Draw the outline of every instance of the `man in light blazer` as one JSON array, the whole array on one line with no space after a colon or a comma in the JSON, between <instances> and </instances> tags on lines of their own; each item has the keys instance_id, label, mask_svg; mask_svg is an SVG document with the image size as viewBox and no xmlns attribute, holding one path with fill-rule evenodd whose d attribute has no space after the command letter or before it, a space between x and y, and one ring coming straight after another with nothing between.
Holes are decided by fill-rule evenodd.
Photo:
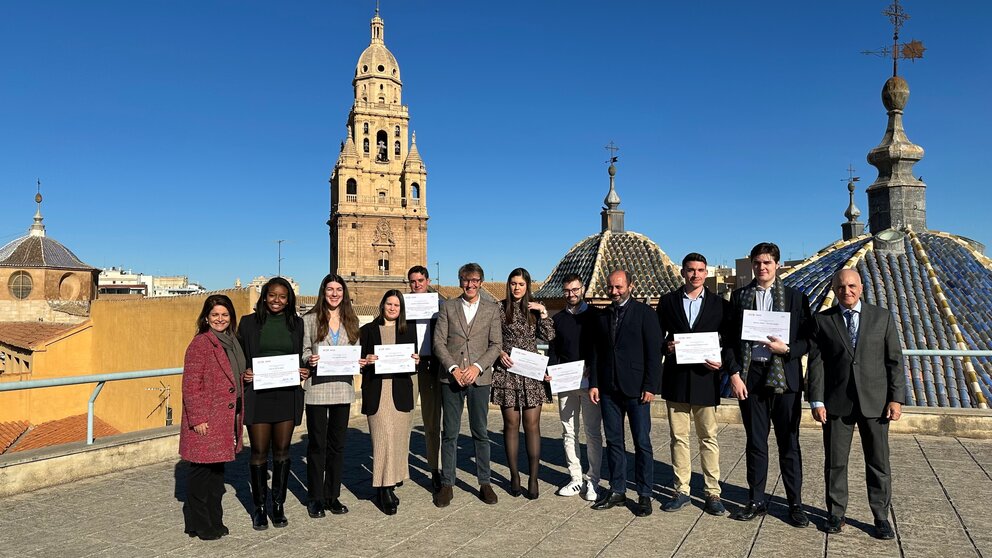
<instances>
[{"instance_id":1,"label":"man in light blazer","mask_svg":"<svg viewBox=\"0 0 992 558\"><path fill-rule=\"evenodd\" d=\"M607 455L610 471L610 490L592 505L593 510L604 510L626 503L626 458L624 428L624 416L628 418L635 449L635 478L638 501L634 509L635 516L642 517L652 514L651 497L653 490L653 454L650 436L651 421L650 416L651 403L661 384L661 333L657 317L649 305L631 299L631 275L622 269L611 273L608 278L608 294L613 301L608 310L599 315L594 361L590 375L590 400L600 406L607 443Z\"/></svg>"},{"instance_id":2,"label":"man in light blazer","mask_svg":"<svg viewBox=\"0 0 992 558\"><path fill-rule=\"evenodd\" d=\"M690 253L683 258L681 272L686 284L660 298L657 308L658 318L665 341L661 396L666 400L669 418L675 497L662 506L662 510L668 512L678 511L689 503L691 469L690 428L694 423L699 444L699 456L704 479L705 506L704 511L712 515L723 515L726 511L721 501L719 444L716 411L720 401L723 356L718 354L702 363L680 363L674 335L679 334L724 333L730 311L729 303L705 287L705 280L708 274L706 257L698 253ZM726 335L722 335L723 346L726 351Z\"/></svg>"},{"instance_id":3,"label":"man in light blazer","mask_svg":"<svg viewBox=\"0 0 992 558\"><path fill-rule=\"evenodd\" d=\"M866 480L869 504L874 516L875 536L883 540L893 539L895 535L888 518L891 501L891 475L888 439L889 422L899 420L905 399L906 382L898 332L891 311L860 301L863 287L860 275L854 269L843 269L834 276L832 287L839 304L816 315L816 330L811 347L808 377L808 392L813 418L824 425L826 500L829 517L824 529L828 533L839 533L845 523L845 513L848 501L847 468L854 427L860 431L866 467Z\"/></svg>"},{"instance_id":4,"label":"man in light blazer","mask_svg":"<svg viewBox=\"0 0 992 558\"><path fill-rule=\"evenodd\" d=\"M467 401L471 434L474 442L477 476L480 486L480 499L487 504L497 504L497 497L490 483L490 444L488 436L488 415L493 364L501 352L502 332L497 304L483 299L480 294L481 284L484 278L483 268L475 263L468 263L459 268L459 280L463 293L460 297L446 301L439 312L433 339L435 357L439 360L441 369L441 390L443 430L441 448L442 484L434 499L436 507L447 507L452 500L457 458L457 444L463 410Z\"/></svg>"}]
</instances>

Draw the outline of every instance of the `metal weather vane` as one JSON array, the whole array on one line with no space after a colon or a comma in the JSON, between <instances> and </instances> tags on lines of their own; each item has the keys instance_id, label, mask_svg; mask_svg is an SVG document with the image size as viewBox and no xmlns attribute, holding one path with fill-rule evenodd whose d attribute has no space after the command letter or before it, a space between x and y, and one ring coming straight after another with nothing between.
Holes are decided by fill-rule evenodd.
<instances>
[{"instance_id":1,"label":"metal weather vane","mask_svg":"<svg viewBox=\"0 0 992 558\"><path fill-rule=\"evenodd\" d=\"M609 158L606 162L612 164L617 162L618 158L615 154L619 149L612 140L607 146L603 147L610 153Z\"/></svg>"},{"instance_id":2,"label":"metal weather vane","mask_svg":"<svg viewBox=\"0 0 992 558\"><path fill-rule=\"evenodd\" d=\"M891 46L875 50L864 50L862 54L884 57L891 57L893 62L893 76L897 76L898 62L901 59L913 62L917 59L922 59L926 49L921 41L914 39L905 43L899 43L899 30L910 17L900 5L898 0L895 0L881 13L888 17L893 26L893 42Z\"/></svg>"},{"instance_id":3,"label":"metal weather vane","mask_svg":"<svg viewBox=\"0 0 992 558\"><path fill-rule=\"evenodd\" d=\"M845 179L841 179L842 182L852 183L860 181L860 177L854 175L856 169L851 165L849 163L849 167L846 169L849 173L849 177Z\"/></svg>"}]
</instances>

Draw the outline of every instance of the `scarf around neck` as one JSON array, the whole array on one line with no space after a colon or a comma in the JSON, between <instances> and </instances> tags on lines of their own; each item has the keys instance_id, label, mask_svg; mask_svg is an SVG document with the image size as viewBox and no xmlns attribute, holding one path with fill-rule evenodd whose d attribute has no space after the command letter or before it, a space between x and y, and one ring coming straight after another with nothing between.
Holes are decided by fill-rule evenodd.
<instances>
[{"instance_id":1,"label":"scarf around neck","mask_svg":"<svg viewBox=\"0 0 992 558\"><path fill-rule=\"evenodd\" d=\"M230 331L222 332L218 332L211 330L224 349L230 364L235 381L235 385L238 389L238 394L241 398L241 393L242 375L246 368L246 359L240 344Z\"/></svg>"},{"instance_id":2,"label":"scarf around neck","mask_svg":"<svg viewBox=\"0 0 992 558\"><path fill-rule=\"evenodd\" d=\"M777 394L784 393L787 388L784 367L784 355L772 353L771 360L771 367L765 379L765 386ZM785 311L785 287L781 280L776 278L771 288L773 296L773 311ZM757 283L755 279L744 288L741 297L742 308L755 310ZM741 350L743 357L743 367L740 373L741 379L745 381L752 359L753 341L741 340Z\"/></svg>"}]
</instances>

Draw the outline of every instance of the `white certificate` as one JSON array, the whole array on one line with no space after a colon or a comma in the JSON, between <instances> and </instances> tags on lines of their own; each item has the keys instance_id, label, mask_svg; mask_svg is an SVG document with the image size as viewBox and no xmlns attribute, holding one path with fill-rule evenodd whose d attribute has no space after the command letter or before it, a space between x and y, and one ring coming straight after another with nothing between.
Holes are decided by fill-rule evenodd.
<instances>
[{"instance_id":1,"label":"white certificate","mask_svg":"<svg viewBox=\"0 0 992 558\"><path fill-rule=\"evenodd\" d=\"M253 387L256 391L260 390L298 385L300 384L300 356L295 354L267 357L257 357L252 359L253 381Z\"/></svg>"},{"instance_id":2,"label":"white certificate","mask_svg":"<svg viewBox=\"0 0 992 558\"><path fill-rule=\"evenodd\" d=\"M375 364L375 374L411 373L416 371L416 364L412 356L416 352L414 343L408 343L404 344L382 345L374 345L374 353L377 357Z\"/></svg>"},{"instance_id":3,"label":"white certificate","mask_svg":"<svg viewBox=\"0 0 992 558\"><path fill-rule=\"evenodd\" d=\"M360 373L361 345L345 345L343 346L318 346L318 352L319 358L316 371L316 376L352 376Z\"/></svg>"},{"instance_id":4,"label":"white certificate","mask_svg":"<svg viewBox=\"0 0 992 558\"><path fill-rule=\"evenodd\" d=\"M551 378L551 390L553 394L581 389L585 364L583 360L550 366L547 367L547 373Z\"/></svg>"},{"instance_id":5,"label":"white certificate","mask_svg":"<svg viewBox=\"0 0 992 558\"><path fill-rule=\"evenodd\" d=\"M719 334L715 332L703 332L701 333L674 334L675 352L678 364L701 364L708 360L716 362L722 361L719 339Z\"/></svg>"},{"instance_id":6,"label":"white certificate","mask_svg":"<svg viewBox=\"0 0 992 558\"><path fill-rule=\"evenodd\" d=\"M405 316L407 320L412 320L431 319L437 314L439 309L438 294L434 292L432 293L408 293L403 295L405 306Z\"/></svg>"},{"instance_id":7,"label":"white certificate","mask_svg":"<svg viewBox=\"0 0 992 558\"><path fill-rule=\"evenodd\" d=\"M790 329L790 312L744 310L741 336L742 340L769 342L768 336L773 336L781 339L787 343L789 339Z\"/></svg>"},{"instance_id":8,"label":"white certificate","mask_svg":"<svg viewBox=\"0 0 992 558\"><path fill-rule=\"evenodd\" d=\"M543 381L549 358L540 354L513 347L510 354L510 358L514 363L512 367L508 369L509 372L537 380Z\"/></svg>"}]
</instances>

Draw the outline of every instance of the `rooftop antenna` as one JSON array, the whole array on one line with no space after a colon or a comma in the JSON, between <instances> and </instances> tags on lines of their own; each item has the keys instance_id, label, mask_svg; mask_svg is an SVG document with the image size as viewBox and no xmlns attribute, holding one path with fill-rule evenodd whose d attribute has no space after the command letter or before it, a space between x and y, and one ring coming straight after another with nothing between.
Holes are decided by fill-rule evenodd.
<instances>
[{"instance_id":1,"label":"rooftop antenna","mask_svg":"<svg viewBox=\"0 0 992 558\"><path fill-rule=\"evenodd\" d=\"M171 388L159 379L160 387L144 388L148 391L159 391L159 403L146 417L146 419L151 417L158 410L163 407L165 408L165 425L170 427L173 423L173 409L171 405Z\"/></svg>"},{"instance_id":2,"label":"rooftop antenna","mask_svg":"<svg viewBox=\"0 0 992 558\"><path fill-rule=\"evenodd\" d=\"M281 263L284 259L281 255L281 249L282 243L286 241L283 239L279 239L281 240L276 240L278 246L277 251L277 276L282 277L281 270Z\"/></svg>"},{"instance_id":3,"label":"rooftop antenna","mask_svg":"<svg viewBox=\"0 0 992 558\"><path fill-rule=\"evenodd\" d=\"M923 58L923 54L926 49L921 41L914 39L907 43L899 43L899 30L910 17L899 3L899 0L894 0L881 14L888 17L893 26L893 42L891 47L886 47L876 50L864 50L861 54L883 57L891 57L893 66L893 77L898 76L898 60L903 59L913 61Z\"/></svg>"}]
</instances>

